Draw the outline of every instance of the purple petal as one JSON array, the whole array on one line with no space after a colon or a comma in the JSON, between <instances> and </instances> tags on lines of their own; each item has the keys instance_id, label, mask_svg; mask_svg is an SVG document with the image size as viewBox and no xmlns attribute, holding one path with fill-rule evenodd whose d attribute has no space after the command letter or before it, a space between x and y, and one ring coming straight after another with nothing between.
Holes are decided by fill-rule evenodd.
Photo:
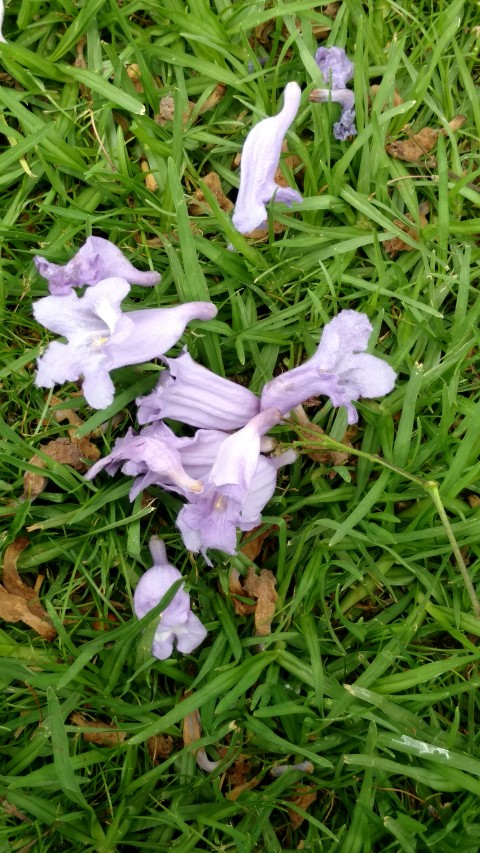
<instances>
[{"instance_id":1,"label":"purple petal","mask_svg":"<svg viewBox=\"0 0 480 853\"><path fill-rule=\"evenodd\" d=\"M179 652L189 654L199 646L207 637L207 631L196 615L190 611L187 618L186 625L178 626L176 630L177 640L177 648Z\"/></svg>"},{"instance_id":2,"label":"purple petal","mask_svg":"<svg viewBox=\"0 0 480 853\"><path fill-rule=\"evenodd\" d=\"M241 501L249 489L258 464L260 452L260 438L281 420L281 415L278 410L271 408L263 411L257 415L243 428L226 439L219 448L216 458L209 477L209 482L224 493Z\"/></svg>"},{"instance_id":3,"label":"purple petal","mask_svg":"<svg viewBox=\"0 0 480 853\"><path fill-rule=\"evenodd\" d=\"M239 520L240 506L236 501L221 494L215 488L210 488L202 495L182 508L177 519L177 525L180 530L186 549L196 552L201 551L204 555L207 549L213 548L232 555L236 553L236 527Z\"/></svg>"},{"instance_id":4,"label":"purple petal","mask_svg":"<svg viewBox=\"0 0 480 853\"><path fill-rule=\"evenodd\" d=\"M169 564L159 566L154 566L146 571L142 576L134 592L133 603L135 615L140 619L156 606L167 593L175 582L181 579L181 573ZM181 587L165 610L164 615L169 609L174 618L177 617L183 621L186 620L189 608L189 596Z\"/></svg>"},{"instance_id":5,"label":"purple petal","mask_svg":"<svg viewBox=\"0 0 480 853\"><path fill-rule=\"evenodd\" d=\"M125 316L133 323L133 330L128 339L121 341L113 337L104 348L108 357L110 369L149 361L166 353L181 337L185 330L186 325L192 320L209 320L216 316L218 310L211 302L190 302L176 307L164 309L149 309L132 312L128 312Z\"/></svg>"},{"instance_id":6,"label":"purple petal","mask_svg":"<svg viewBox=\"0 0 480 853\"><path fill-rule=\"evenodd\" d=\"M344 48L334 47L321 47L316 50L315 60L326 83L333 88L346 88L346 84L352 79L354 71L354 64L347 58Z\"/></svg>"},{"instance_id":7,"label":"purple petal","mask_svg":"<svg viewBox=\"0 0 480 853\"><path fill-rule=\"evenodd\" d=\"M136 284L149 286L157 284L161 280L161 276L155 272L143 272L136 269L124 255L118 247L106 239L92 236L88 238L84 244L67 264L63 266L51 263L40 256L34 256L34 262L40 275L48 280L50 293L57 295L68 295L73 287L80 287L84 285L96 285L105 278L118 277L124 279L131 284Z\"/></svg>"},{"instance_id":8,"label":"purple petal","mask_svg":"<svg viewBox=\"0 0 480 853\"><path fill-rule=\"evenodd\" d=\"M274 179L275 173L279 163L283 140L298 111L302 91L296 82L287 83L284 93L284 106L277 115L260 121L249 133L243 146L240 170L240 185L232 221L236 229L241 233L246 234L260 226L267 218L265 205L279 189Z\"/></svg>"},{"instance_id":9,"label":"purple petal","mask_svg":"<svg viewBox=\"0 0 480 853\"><path fill-rule=\"evenodd\" d=\"M337 102L341 104L342 110L339 121L334 124L333 131L336 139L343 141L349 136L356 135L354 99L354 95L352 91L348 89L316 89L311 92L309 98L313 102Z\"/></svg>"},{"instance_id":10,"label":"purple petal","mask_svg":"<svg viewBox=\"0 0 480 853\"><path fill-rule=\"evenodd\" d=\"M164 359L169 368L162 374L159 384L151 394L137 400L139 424L164 418L170 418L199 428L230 431L242 427L259 412L259 399L244 387L221 377L195 362L186 351L176 359Z\"/></svg>"},{"instance_id":11,"label":"purple petal","mask_svg":"<svg viewBox=\"0 0 480 853\"><path fill-rule=\"evenodd\" d=\"M355 110L346 110L341 113L340 120L333 125L333 133L335 138L340 141L345 141L348 137L356 135L357 131L355 123Z\"/></svg>"}]
</instances>

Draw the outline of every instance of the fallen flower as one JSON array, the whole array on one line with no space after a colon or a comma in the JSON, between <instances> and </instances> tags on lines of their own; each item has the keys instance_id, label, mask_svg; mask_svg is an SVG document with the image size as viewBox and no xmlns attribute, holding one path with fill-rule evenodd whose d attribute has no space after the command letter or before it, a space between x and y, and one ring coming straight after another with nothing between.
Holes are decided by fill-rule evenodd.
<instances>
[{"instance_id":1,"label":"fallen flower","mask_svg":"<svg viewBox=\"0 0 480 853\"><path fill-rule=\"evenodd\" d=\"M138 422L142 424L165 418L171 418L186 424L204 429L232 431L242 427L260 411L260 399L243 386L221 377L195 362L186 350L179 357L173 359L162 358L169 368L162 373L158 386L149 395L137 399L138 413Z\"/></svg>"},{"instance_id":2,"label":"fallen flower","mask_svg":"<svg viewBox=\"0 0 480 853\"><path fill-rule=\"evenodd\" d=\"M50 330L67 338L69 343L52 342L38 361L38 370L35 382L37 386L50 388L57 384L83 378L83 392L89 405L98 409L106 408L113 401L114 387L108 372L115 368L141 363L163 355L179 340L188 322L194 319L208 320L216 315L218 309L210 302L193 302L171 308L122 312L120 304L130 290L130 286L123 278L113 277L99 282L80 298L72 291L66 296L51 295L35 302L33 308L35 319Z\"/></svg>"},{"instance_id":3,"label":"fallen flower","mask_svg":"<svg viewBox=\"0 0 480 853\"><path fill-rule=\"evenodd\" d=\"M4 4L3 0L0 0L0 42L2 42L6 43L6 40L3 35L2 29L3 25L4 13Z\"/></svg>"},{"instance_id":4,"label":"fallen flower","mask_svg":"<svg viewBox=\"0 0 480 853\"><path fill-rule=\"evenodd\" d=\"M329 85L329 89L318 89L311 91L309 101L323 103L332 101L340 104L342 109L339 121L334 124L333 132L336 139L343 141L349 136L356 135L355 118L354 95L352 91L346 88L348 81L352 78L354 70L353 63L347 58L344 48L332 47L328 48L319 47L315 55L315 60L327 85Z\"/></svg>"},{"instance_id":5,"label":"fallen flower","mask_svg":"<svg viewBox=\"0 0 480 853\"><path fill-rule=\"evenodd\" d=\"M349 425L357 422L358 414L352 402L362 398L375 398L384 396L392 390L397 376L388 364L375 356L365 353L372 330L372 326L367 316L352 310L344 310L325 326L317 351L307 362L275 378L265 385L261 397L261 409L276 408L285 414L311 397L321 395L329 396L334 407L346 406Z\"/></svg>"},{"instance_id":6,"label":"fallen flower","mask_svg":"<svg viewBox=\"0 0 480 853\"><path fill-rule=\"evenodd\" d=\"M266 203L274 197L276 201L290 205L295 202L300 203L302 198L299 192L289 187L281 187L275 182L274 177L280 159L282 143L286 133L297 114L300 102L301 92L299 85L291 81L284 89L284 106L277 115L260 121L249 133L243 146L240 170L240 185L232 220L235 227L241 234L247 234L267 221Z\"/></svg>"},{"instance_id":7,"label":"fallen flower","mask_svg":"<svg viewBox=\"0 0 480 853\"><path fill-rule=\"evenodd\" d=\"M120 249L107 239L90 236L69 262L64 266L48 262L45 258L37 255L33 259L39 273L43 278L47 279L50 293L54 295L68 295L74 287L93 286L105 279L114 277L123 279L129 283L147 286L153 286L161 280L160 274L153 272L143 272L136 269L124 255Z\"/></svg>"},{"instance_id":8,"label":"fallen flower","mask_svg":"<svg viewBox=\"0 0 480 853\"><path fill-rule=\"evenodd\" d=\"M207 635L207 631L197 617L192 612L190 606L190 596L185 591L182 584L172 600L161 614L152 645L152 655L163 661L172 655L174 644L179 652L190 653L201 644ZM181 573L168 563L164 543L156 537L151 538L149 545L154 564L141 578L135 590L133 601L135 615L140 619L156 606L167 593L174 583L182 578Z\"/></svg>"}]
</instances>

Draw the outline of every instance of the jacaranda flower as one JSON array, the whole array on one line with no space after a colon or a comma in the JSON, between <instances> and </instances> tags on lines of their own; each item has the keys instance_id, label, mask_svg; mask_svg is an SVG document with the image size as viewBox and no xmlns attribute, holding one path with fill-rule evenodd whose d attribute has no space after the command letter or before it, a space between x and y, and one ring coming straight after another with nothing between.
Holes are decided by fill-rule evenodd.
<instances>
[{"instance_id":1,"label":"jacaranda flower","mask_svg":"<svg viewBox=\"0 0 480 853\"><path fill-rule=\"evenodd\" d=\"M367 316L352 310L344 310L325 326L317 351L307 362L278 376L264 386L261 398L262 409L276 408L285 414L312 396L323 395L328 396L334 406L346 406L348 415L348 423L353 425L358 419L358 414L352 402L363 398L375 398L384 396L393 389L396 375L392 368L378 357L365 353L372 330L372 326Z\"/></svg>"},{"instance_id":2,"label":"jacaranda flower","mask_svg":"<svg viewBox=\"0 0 480 853\"><path fill-rule=\"evenodd\" d=\"M219 448L212 467L204 482L204 489L201 494L190 496L188 504L180 511L177 521L184 543L189 550L206 554L206 549L215 548L234 555L236 549L236 529L250 530L259 522L261 510L271 497L275 488L277 466L273 460L261 456L261 437L282 419L280 413L273 408L258 414L243 428L225 439Z\"/></svg>"},{"instance_id":3,"label":"jacaranda flower","mask_svg":"<svg viewBox=\"0 0 480 853\"><path fill-rule=\"evenodd\" d=\"M170 657L175 643L177 650L183 653L190 653L201 644L207 635L207 631L195 614L191 612L190 597L181 585L174 597L161 614L152 645L152 655L163 661ZM176 581L181 579L181 573L168 563L164 542L154 536L150 541L150 549L154 564L141 578L134 593L133 604L135 615L140 619L156 606L168 592Z\"/></svg>"},{"instance_id":4,"label":"jacaranda flower","mask_svg":"<svg viewBox=\"0 0 480 853\"><path fill-rule=\"evenodd\" d=\"M108 240L98 237L90 236L69 262L64 266L51 263L41 256L34 256L34 262L40 275L47 279L50 293L56 295L68 295L74 287L81 287L85 285L93 286L105 279L114 277L121 278L131 284L150 286L157 284L161 279L160 274L151 271L143 272L136 269L124 255L120 249Z\"/></svg>"},{"instance_id":5,"label":"jacaranda flower","mask_svg":"<svg viewBox=\"0 0 480 853\"><path fill-rule=\"evenodd\" d=\"M298 111L301 94L300 86L294 82L289 82L284 90L284 106L277 115L260 121L249 133L244 143L240 168L240 185L232 220L235 227L241 234L247 234L266 223L267 215L265 204L274 197L276 201L290 205L295 202L299 203L303 200L299 192L289 187L281 187L273 180L279 163L283 140Z\"/></svg>"},{"instance_id":6,"label":"jacaranda flower","mask_svg":"<svg viewBox=\"0 0 480 853\"><path fill-rule=\"evenodd\" d=\"M260 411L260 399L243 386L221 377L195 362L186 350L177 358L162 358L169 368L161 374L160 382L151 394L137 399L138 413L138 421L142 424L165 418L170 418L195 427L218 430L232 431L242 427Z\"/></svg>"},{"instance_id":7,"label":"jacaranda flower","mask_svg":"<svg viewBox=\"0 0 480 853\"><path fill-rule=\"evenodd\" d=\"M336 139L344 141L348 136L356 135L355 119L354 96L353 92L346 88L348 81L352 78L354 69L353 63L348 59L343 48L333 47L328 48L320 47L315 54L315 60L329 89L314 89L309 96L310 101L317 102L327 102L331 101L339 103L342 109L339 121L334 124L333 132Z\"/></svg>"},{"instance_id":8,"label":"jacaranda flower","mask_svg":"<svg viewBox=\"0 0 480 853\"><path fill-rule=\"evenodd\" d=\"M66 296L49 296L34 302L33 311L36 320L50 330L67 338L69 343L52 342L38 361L37 386L50 388L57 384L83 378L83 392L88 403L95 408L105 408L113 401L114 387L108 372L115 368L146 362L167 352L181 337L188 322L194 319L207 320L215 316L218 310L210 302L193 302L171 308L143 310L123 313L119 305L130 290L130 285L122 278L112 277L98 283L79 298L73 291Z\"/></svg>"}]
</instances>

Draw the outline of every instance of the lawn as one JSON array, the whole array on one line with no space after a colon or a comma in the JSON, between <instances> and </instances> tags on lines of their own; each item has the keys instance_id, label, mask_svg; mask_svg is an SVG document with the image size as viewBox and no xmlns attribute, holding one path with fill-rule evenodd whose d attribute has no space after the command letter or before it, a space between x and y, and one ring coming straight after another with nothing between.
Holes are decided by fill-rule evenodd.
<instances>
[{"instance_id":1,"label":"lawn","mask_svg":"<svg viewBox=\"0 0 480 853\"><path fill-rule=\"evenodd\" d=\"M477 687L480 683L480 462L478 239L480 106L478 98L480 22L477 5L467 0L409 2L344 0L329 5L300 0L244 3L233 0L50 0L7 0L0 51L1 378L0 465L3 571L0 593L0 853L188 853L192 851L356 853L480 851L480 742ZM48 389L35 385L36 361L55 336L34 319L31 304L49 293L32 257L65 265L91 234L111 240L138 269L160 272L161 283L149 288L133 285L125 303L129 311L210 300L219 311L213 320L193 320L169 355L179 355L184 345L199 363L260 395L264 383L312 357L326 324L344 309L365 313L374 328L368 349L398 374L393 392L374 400L360 400L356 425L321 395L271 431L281 450L296 449L297 461L283 468L259 528L243 534L235 556L214 549L205 557L186 550L175 522L183 501L155 485L129 501L132 478L121 473L85 480L85 469L136 424L135 399L156 387L162 364L155 359L114 371L115 399L106 409L91 409L75 381ZM299 83L302 99L281 156L282 181L304 197L290 209L274 200L263 234L251 238L236 231L230 214L239 186L239 153L252 126L280 110L286 84ZM161 537L209 636L193 653L159 660L150 653L156 622L133 616L132 593L151 562L150 537ZM309 93L324 84L314 57L318 45L343 47L353 62L357 134L339 142L332 133L339 105L309 102ZM276 604L270 626L258 631L263 594ZM256 594L255 572L269 590Z\"/></svg>"}]
</instances>

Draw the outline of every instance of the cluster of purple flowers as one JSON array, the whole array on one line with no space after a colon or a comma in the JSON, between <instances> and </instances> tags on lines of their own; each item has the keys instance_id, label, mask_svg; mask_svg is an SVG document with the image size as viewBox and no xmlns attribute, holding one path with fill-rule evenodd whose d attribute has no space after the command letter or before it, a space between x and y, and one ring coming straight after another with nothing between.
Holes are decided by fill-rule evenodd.
<instances>
[{"instance_id":1,"label":"cluster of purple flowers","mask_svg":"<svg viewBox=\"0 0 480 853\"><path fill-rule=\"evenodd\" d=\"M212 319L218 311L211 302L193 302L175 307L124 311L121 304L134 284L153 286L160 281L159 273L138 271L115 245L100 237L91 237L64 267L36 256L37 271L48 281L50 294L33 305L34 318L67 341L52 341L38 360L37 386L51 388L58 383L81 380L86 403L99 410L108 407L115 397L111 370L160 358L166 366L153 393L137 399L138 432L131 429L116 442L110 454L92 466L85 478L91 480L104 469L112 476L120 470L133 478L130 499L152 485L181 495L185 500L176 522L186 548L201 553L210 566L209 550L215 549L232 555L236 553L238 531L249 531L260 524L263 509L275 492L278 468L296 460L295 451L277 453L275 440L266 434L309 397L328 396L335 407L345 406L349 424L357 422L356 399L380 397L392 390L396 375L389 365L366 351L372 327L366 315L346 309L325 326L316 352L307 362L272 379L258 395L196 363L185 348L176 359L165 355L179 341L189 321ZM284 136L299 111L301 88L293 82L286 85L282 111L258 123L248 135L243 150L240 187L232 222L241 233L247 233L266 221L266 203L273 197L287 204L303 200L297 190L278 186L274 180ZM153 644L152 653L163 660L171 655L175 641L179 651L190 652L205 638L206 631L190 608L190 598L181 586L161 615ZM139 619L155 606L181 576L168 562L163 544L155 539L150 544L154 566L143 576L135 592L134 607ZM352 133L353 97L345 87L354 70L343 50L319 48L316 58L323 75L331 84L329 99L339 100L345 108L339 123L343 134ZM74 289L87 286L81 297ZM175 422L173 430L165 421Z\"/></svg>"}]
</instances>

